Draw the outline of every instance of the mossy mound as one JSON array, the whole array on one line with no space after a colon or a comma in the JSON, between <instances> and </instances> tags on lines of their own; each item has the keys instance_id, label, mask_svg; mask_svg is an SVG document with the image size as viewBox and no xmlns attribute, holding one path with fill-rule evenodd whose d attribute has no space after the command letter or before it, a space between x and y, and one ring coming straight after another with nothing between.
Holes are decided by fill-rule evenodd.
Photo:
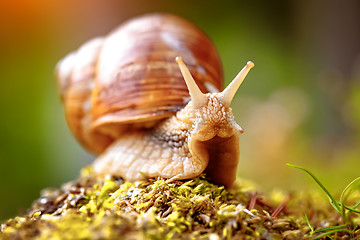
<instances>
[{"instance_id":1,"label":"mossy mound","mask_svg":"<svg viewBox=\"0 0 360 240\"><path fill-rule=\"evenodd\" d=\"M78 180L65 184L59 189L47 189L42 192L41 196L33 205L26 216L18 217L9 220L1 226L0 239L309 239L311 229L303 218L305 212L310 214L310 221L315 228L327 224L334 226L342 224L338 214L330 208L320 204L315 208L308 196L306 200L297 196L281 196L276 205L269 204L245 186L237 187L231 190L210 183L203 176L189 180L180 181L175 178L166 180L162 179L143 181L135 183L125 182L121 179L110 178L98 179L92 175L91 168L86 168ZM345 233L339 233L335 237L346 237Z\"/></svg>"}]
</instances>

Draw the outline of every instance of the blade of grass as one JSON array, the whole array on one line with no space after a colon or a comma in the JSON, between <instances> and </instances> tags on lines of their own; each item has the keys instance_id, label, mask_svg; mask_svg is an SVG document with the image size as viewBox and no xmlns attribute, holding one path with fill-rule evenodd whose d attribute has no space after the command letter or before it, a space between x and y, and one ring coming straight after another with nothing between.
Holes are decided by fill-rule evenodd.
<instances>
[{"instance_id":1,"label":"blade of grass","mask_svg":"<svg viewBox=\"0 0 360 240\"><path fill-rule=\"evenodd\" d=\"M340 197L340 203L343 204L344 204L344 202L346 199L345 194L348 189L358 181L360 180L360 177L359 177L355 179L346 186L342 192L341 196Z\"/></svg>"},{"instance_id":2,"label":"blade of grass","mask_svg":"<svg viewBox=\"0 0 360 240\"><path fill-rule=\"evenodd\" d=\"M351 207L344 205L344 209L345 208L350 211L360 214L360 210L355 209L358 205L359 202L360 204L360 201L359 201L356 206L356 207L351 208Z\"/></svg>"},{"instance_id":3,"label":"blade of grass","mask_svg":"<svg viewBox=\"0 0 360 240\"><path fill-rule=\"evenodd\" d=\"M351 208L356 209L360 204L360 200Z\"/></svg>"},{"instance_id":4,"label":"blade of grass","mask_svg":"<svg viewBox=\"0 0 360 240\"><path fill-rule=\"evenodd\" d=\"M315 230L314 233L318 233L331 230L339 230L337 229L349 230L345 228L348 226L344 224L342 225L336 226L332 226L319 229Z\"/></svg>"},{"instance_id":5,"label":"blade of grass","mask_svg":"<svg viewBox=\"0 0 360 240\"><path fill-rule=\"evenodd\" d=\"M349 235L353 233L352 232L346 229L334 229L336 230L329 231L319 235L314 238L312 238L313 240L318 239L320 239L324 237L330 237L329 235L334 233L343 232L347 232Z\"/></svg>"},{"instance_id":6,"label":"blade of grass","mask_svg":"<svg viewBox=\"0 0 360 240\"><path fill-rule=\"evenodd\" d=\"M313 235L314 231L315 232L313 227L310 222L306 214L305 213L304 219L307 224L309 227L311 231L310 230L310 235Z\"/></svg>"},{"instance_id":7,"label":"blade of grass","mask_svg":"<svg viewBox=\"0 0 360 240\"><path fill-rule=\"evenodd\" d=\"M352 207L355 209L360 205L360 200Z\"/></svg>"},{"instance_id":8,"label":"blade of grass","mask_svg":"<svg viewBox=\"0 0 360 240\"><path fill-rule=\"evenodd\" d=\"M355 190L355 183L359 181L360 180L360 176L352 181L346 186L342 192L340 197L340 201L342 212L341 214L348 225L348 226L352 228L353 227L352 223L349 219L348 217L351 211L352 212L356 212L360 213L360 211L351 208L345 205L345 203L349 195L351 195ZM346 210L349 210L349 212L346 212Z\"/></svg>"},{"instance_id":9,"label":"blade of grass","mask_svg":"<svg viewBox=\"0 0 360 240\"><path fill-rule=\"evenodd\" d=\"M304 171L311 176L316 183L321 187L328 197L332 206L333 206L335 210L341 214L341 209L338 202L337 202L324 185L316 178L314 174L305 168L300 166L289 164L286 165L288 166L299 169Z\"/></svg>"}]
</instances>

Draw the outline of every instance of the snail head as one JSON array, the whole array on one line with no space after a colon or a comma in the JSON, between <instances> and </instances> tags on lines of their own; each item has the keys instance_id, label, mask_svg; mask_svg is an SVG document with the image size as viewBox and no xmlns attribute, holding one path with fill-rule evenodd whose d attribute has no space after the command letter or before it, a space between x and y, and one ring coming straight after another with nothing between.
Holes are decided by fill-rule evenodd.
<instances>
[{"instance_id":1,"label":"snail head","mask_svg":"<svg viewBox=\"0 0 360 240\"><path fill-rule=\"evenodd\" d=\"M177 57L176 60L179 66L189 91L191 99L191 103L195 112L195 127L191 135L200 141L207 141L217 136L221 138L227 138L232 136L238 132L242 133L243 129L237 124L232 113L230 106L236 92L251 68L255 65L250 60L234 79L222 92L216 93L211 93L203 94L197 85L181 57Z\"/></svg>"}]
</instances>

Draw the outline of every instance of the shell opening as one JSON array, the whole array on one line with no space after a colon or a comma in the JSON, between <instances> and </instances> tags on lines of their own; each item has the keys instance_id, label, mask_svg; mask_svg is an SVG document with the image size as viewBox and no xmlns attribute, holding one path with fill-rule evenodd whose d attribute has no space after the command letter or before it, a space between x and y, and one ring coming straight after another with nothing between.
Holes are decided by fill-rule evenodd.
<instances>
[{"instance_id":1,"label":"shell opening","mask_svg":"<svg viewBox=\"0 0 360 240\"><path fill-rule=\"evenodd\" d=\"M203 94L197 85L190 72L184 63L181 57L177 56L175 60L178 64L181 72L188 88L192 103L194 108L200 108L200 107L205 105L207 100L205 94Z\"/></svg>"},{"instance_id":2,"label":"shell opening","mask_svg":"<svg viewBox=\"0 0 360 240\"><path fill-rule=\"evenodd\" d=\"M220 99L221 103L228 107L230 107L231 102L236 92L248 73L251 68L254 67L254 63L252 61L248 61L246 65L238 74L234 79L220 94L219 101Z\"/></svg>"}]
</instances>

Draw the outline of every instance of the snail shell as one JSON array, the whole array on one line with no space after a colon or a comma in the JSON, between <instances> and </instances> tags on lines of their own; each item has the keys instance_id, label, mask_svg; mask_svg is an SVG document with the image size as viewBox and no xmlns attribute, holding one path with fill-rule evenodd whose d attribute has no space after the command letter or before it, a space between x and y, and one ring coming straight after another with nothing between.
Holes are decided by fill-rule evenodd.
<instances>
[{"instance_id":1,"label":"snail shell","mask_svg":"<svg viewBox=\"0 0 360 240\"><path fill-rule=\"evenodd\" d=\"M235 179L239 152L238 139L238 132L243 130L235 122L230 106L231 100L243 79L253 64L249 63L225 91L219 93L223 83L221 62L214 46L207 36L193 24L179 17L167 14L150 14L127 21L107 36L93 39L86 43L75 52L71 53L58 63L56 71L60 95L63 102L68 125L78 140L90 151L100 155L94 163L94 170L100 175L110 174L123 177L129 180L138 180L144 176L153 177L159 176L167 178L176 176L180 179L190 178L198 175L205 171L211 180L230 187Z\"/></svg>"}]
</instances>

